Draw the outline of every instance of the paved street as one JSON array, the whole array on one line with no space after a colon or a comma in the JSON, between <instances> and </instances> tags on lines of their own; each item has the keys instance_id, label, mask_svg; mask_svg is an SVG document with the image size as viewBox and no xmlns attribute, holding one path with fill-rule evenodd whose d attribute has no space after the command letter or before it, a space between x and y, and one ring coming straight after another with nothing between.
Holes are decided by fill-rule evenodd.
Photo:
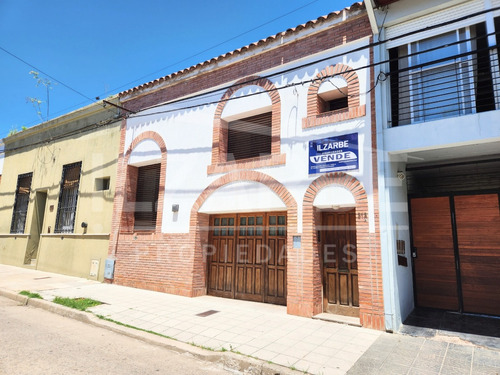
<instances>
[{"instance_id":1,"label":"paved street","mask_svg":"<svg viewBox=\"0 0 500 375\"><path fill-rule=\"evenodd\" d=\"M72 277L22 268L0 265L0 293L17 299L20 290L40 293L45 300L42 307L51 310L61 308L50 302L55 296L91 298L105 303L89 309L94 313L125 324L173 338L160 338L183 353L202 352L220 358L230 355L233 362L255 361L260 366L268 366L266 374L280 374L299 373L292 370L321 375L419 374L432 375L500 375L500 351L481 347L461 339L450 332L432 337L418 337L384 332L285 314L287 307L206 296L190 298L108 284ZM182 367L176 374L207 373L223 370L213 365L196 373L196 366L202 366L203 362L188 354L181 355L173 353L172 357L163 358L164 349L147 345L142 341L129 339L132 343L128 350L120 341L123 337L107 331L97 330L90 325L76 322L80 331L72 330L59 334L60 326L41 320L48 313L44 310L18 306L10 300L9 306L0 309L0 338L2 346L0 373L27 373L30 366L40 361L39 369L57 362L70 369L71 374L84 367L89 372L98 373L112 357L127 364L129 358L134 359L125 373L145 373L174 368L176 358L191 365ZM50 349L44 344L48 337L57 341L89 329L84 342ZM4 322L17 322L17 312L24 310L34 311L35 320L18 328L6 329ZM88 313L79 313L99 324L108 324L114 329L125 330L123 326L105 322ZM78 362L81 353L90 353L88 362ZM31 340L36 346L29 349L20 344ZM129 330L155 339L159 336L134 330ZM14 341L17 334L21 343L8 346L5 342ZM490 337L486 342L500 341L498 337ZM56 327L56 332L46 331L51 326ZM270 369L271 363L282 365ZM38 334L33 328L44 328ZM32 305L41 300L31 300ZM203 351L200 347L212 349ZM48 370L44 373L58 373Z\"/></svg>"},{"instance_id":2,"label":"paved street","mask_svg":"<svg viewBox=\"0 0 500 375\"><path fill-rule=\"evenodd\" d=\"M179 354L158 346L145 343L135 339L39 309L21 305L16 302L0 296L0 319L1 323L0 336L0 374L18 375L25 374L165 374L230 374L223 370L220 365L199 360L188 354Z\"/></svg>"},{"instance_id":3,"label":"paved street","mask_svg":"<svg viewBox=\"0 0 500 375\"><path fill-rule=\"evenodd\" d=\"M362 356L347 374L352 375L436 375L500 375L500 351L492 350L475 346L450 337L442 338L448 341L400 335L382 335Z\"/></svg>"}]
</instances>

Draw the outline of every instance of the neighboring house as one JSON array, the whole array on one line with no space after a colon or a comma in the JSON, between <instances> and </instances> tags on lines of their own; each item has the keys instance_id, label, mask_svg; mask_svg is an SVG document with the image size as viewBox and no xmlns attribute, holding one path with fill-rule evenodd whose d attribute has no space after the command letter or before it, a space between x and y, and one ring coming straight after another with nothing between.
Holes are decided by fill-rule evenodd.
<instances>
[{"instance_id":1,"label":"neighboring house","mask_svg":"<svg viewBox=\"0 0 500 375\"><path fill-rule=\"evenodd\" d=\"M375 81L370 66L371 29L363 3L356 4L205 62L121 93L122 106L133 112L122 129L117 185L109 257L116 265L106 276L115 283L188 296L210 295L285 305L290 314L311 316L326 312L352 317L366 327L384 329L384 306L380 249L377 176L373 106Z\"/></svg>"},{"instance_id":2,"label":"neighboring house","mask_svg":"<svg viewBox=\"0 0 500 375\"><path fill-rule=\"evenodd\" d=\"M4 155L4 145L0 140L0 182L1 184L2 173L3 173Z\"/></svg>"},{"instance_id":3,"label":"neighboring house","mask_svg":"<svg viewBox=\"0 0 500 375\"><path fill-rule=\"evenodd\" d=\"M500 115L499 66L500 0L446 1L372 0L366 3L376 40L382 42L375 48L377 86L378 163L384 275L384 298L388 328L395 330L416 306L479 314L500 315L500 215L499 204L500 182Z\"/></svg>"},{"instance_id":4,"label":"neighboring house","mask_svg":"<svg viewBox=\"0 0 500 375\"><path fill-rule=\"evenodd\" d=\"M112 210L116 181L117 158L120 138L120 122L117 115L119 110L109 104L104 108L101 101L5 138L5 166L0 187L0 262L4 264L31 267L41 270L94 279L103 280L104 264L108 247ZM107 99L118 104L118 97Z\"/></svg>"}]
</instances>

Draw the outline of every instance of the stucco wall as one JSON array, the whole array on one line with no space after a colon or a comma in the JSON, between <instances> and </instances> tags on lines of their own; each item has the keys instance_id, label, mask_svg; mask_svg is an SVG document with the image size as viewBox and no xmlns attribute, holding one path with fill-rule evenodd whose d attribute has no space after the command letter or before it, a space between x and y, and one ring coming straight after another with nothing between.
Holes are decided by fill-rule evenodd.
<instances>
[{"instance_id":1,"label":"stucco wall","mask_svg":"<svg viewBox=\"0 0 500 375\"><path fill-rule=\"evenodd\" d=\"M167 166L162 229L162 233L188 233L191 207L204 189L223 173L207 174L207 167L211 164L212 152L212 135L216 104L204 105L208 100L223 96L224 90L209 96L202 96L189 102L189 106L199 105L199 107L185 110L174 110L183 104L178 103L174 106L160 106L152 110L141 112L141 117L131 116L127 121L127 130L124 150L144 131L152 131L158 133L165 141L167 152ZM371 142L371 127L370 116L363 116L348 120L333 122L315 127L303 128L302 120L307 117L307 100L309 83L292 87L285 87L288 83L306 81L314 77L326 67L341 64L347 65L356 71L359 78L361 104L369 105L365 94L369 88L369 69L361 69L370 63L366 50L335 58L286 74L276 76L270 79L279 90L281 119L281 153L286 155L286 165L259 168L259 170L280 181L298 202L302 201L306 189L317 175L308 175L308 141L351 133L358 133L359 140L359 169L348 172L361 181L367 192L370 206L373 207L372 195ZM241 197L248 204L249 193L259 188L241 185L233 188L231 197L237 201L239 188ZM247 97L239 109L244 113L245 109L259 106L260 98ZM366 44L369 39L333 50L341 56L344 52ZM325 52L301 61L301 63L327 57L332 51ZM299 206L298 219L298 232L302 232L301 208ZM179 204L179 212L174 215L171 210L172 204ZM254 194L252 199L256 202L261 199L259 194ZM231 115L236 111L237 101L231 107ZM265 73L270 74L284 69L280 67ZM371 230L374 230L373 217L370 217ZM227 202L221 203L220 207L227 206ZM286 68L292 68L295 64L291 64ZM155 154L151 148L151 155Z\"/></svg>"},{"instance_id":2,"label":"stucco wall","mask_svg":"<svg viewBox=\"0 0 500 375\"><path fill-rule=\"evenodd\" d=\"M48 235L42 236L38 252L37 263L37 268L45 271L64 274L79 277L98 280L102 281L104 277L104 264L108 250L109 236L94 236L90 234L78 236ZM98 261L97 276L90 275L92 261Z\"/></svg>"},{"instance_id":3,"label":"stucco wall","mask_svg":"<svg viewBox=\"0 0 500 375\"><path fill-rule=\"evenodd\" d=\"M0 186L0 261L19 266L23 265L29 238L13 239L14 235L9 235L12 217L18 174L33 173L30 197L24 233L32 234L36 222L35 211L35 198L37 193L47 194L38 252L43 256L36 261L38 269L85 277L89 277L90 261L95 258L104 259L107 250L111 225L112 209L116 180L116 172L120 132L120 122L114 122L90 131L81 130L70 136L58 140L37 145L31 145L37 137L35 129L31 130L26 139L16 141L17 150L7 151L4 172ZM85 235L65 240L57 239L45 235L53 234L55 228L62 171L64 165L82 161L79 190L74 227L74 233L83 234L82 222L88 223ZM65 129L63 133L89 125L105 119L110 119L115 114L102 111L73 122L73 129L71 120L62 125ZM110 178L110 190L96 191L96 178ZM46 137L50 130L41 133L38 137ZM90 237L97 234L101 235L99 239ZM102 271L98 279L102 280Z\"/></svg>"}]
</instances>

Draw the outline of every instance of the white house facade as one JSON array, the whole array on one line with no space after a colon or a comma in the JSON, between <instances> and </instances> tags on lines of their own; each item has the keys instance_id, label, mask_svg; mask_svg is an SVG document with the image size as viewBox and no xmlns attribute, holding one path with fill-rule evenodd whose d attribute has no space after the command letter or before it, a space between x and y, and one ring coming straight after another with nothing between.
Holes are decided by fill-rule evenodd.
<instances>
[{"instance_id":1,"label":"white house facade","mask_svg":"<svg viewBox=\"0 0 500 375\"><path fill-rule=\"evenodd\" d=\"M121 103L131 113L123 124L118 187L109 255L109 282L189 296L210 295L285 305L290 314L311 316L325 312L357 318L362 326L384 329L378 202L373 106L375 84L370 63L371 28L363 4L357 3L352 6L187 69L120 93Z\"/></svg>"},{"instance_id":2,"label":"white house facade","mask_svg":"<svg viewBox=\"0 0 500 375\"><path fill-rule=\"evenodd\" d=\"M373 0L366 3L377 45L374 49L375 73L379 81L376 88L377 108L376 112L383 268L386 327L396 330L415 307L439 309L473 314L500 315L500 216L499 203L500 181L500 135L498 41L500 26L500 1L409 1Z\"/></svg>"}]
</instances>

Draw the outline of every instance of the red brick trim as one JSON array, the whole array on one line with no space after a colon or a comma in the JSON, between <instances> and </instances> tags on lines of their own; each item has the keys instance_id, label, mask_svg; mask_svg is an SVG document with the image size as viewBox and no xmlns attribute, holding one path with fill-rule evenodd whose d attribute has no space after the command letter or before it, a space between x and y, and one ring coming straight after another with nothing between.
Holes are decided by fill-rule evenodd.
<instances>
[{"instance_id":1,"label":"red brick trim","mask_svg":"<svg viewBox=\"0 0 500 375\"><path fill-rule=\"evenodd\" d=\"M157 208L157 213L155 233L160 233L162 224L163 208L165 185L166 166L167 156L167 151L165 143L162 138L158 133L151 131L146 131L137 136L131 143L124 156L124 165L121 169L120 173L126 172L124 191L125 201L123 202L121 215L122 219L121 223L120 232L125 233L133 232L134 228L134 212L135 196L137 185L137 168L132 166L128 165L129 159L132 152L138 144L145 140L153 140L159 146L161 153L161 168Z\"/></svg>"},{"instance_id":2,"label":"red brick trim","mask_svg":"<svg viewBox=\"0 0 500 375\"><path fill-rule=\"evenodd\" d=\"M359 88L359 81L358 76L355 70L348 66L343 64L338 64L329 66L316 75L316 80L309 86L307 101L307 117L303 119L302 126L304 129L326 124L342 121L359 117L366 115L366 105L360 105ZM329 78L333 76L341 76L347 82L348 108L327 112L323 112L323 102L318 95L319 88L326 78Z\"/></svg>"},{"instance_id":3,"label":"red brick trim","mask_svg":"<svg viewBox=\"0 0 500 375\"><path fill-rule=\"evenodd\" d=\"M220 85L226 85L246 76L257 75L274 68L285 66L290 63L344 45L355 42L372 34L369 20L367 14L363 13L315 33L304 36L297 34L297 38L278 47L267 50L263 49L257 49L254 54L236 59L233 63L220 65L214 64L198 70L197 74L187 79L182 79L182 75L177 79L171 80L167 79L164 85L159 85L146 90L141 90L121 97L122 103L128 109L138 111L161 103L165 103L194 93L212 89Z\"/></svg>"},{"instance_id":4,"label":"red brick trim","mask_svg":"<svg viewBox=\"0 0 500 375\"><path fill-rule=\"evenodd\" d=\"M238 81L229 89L224 93L215 111L213 133L212 156L212 162L207 171L209 174L225 172L239 168L255 168L272 165L277 162L282 164L275 159L269 161L269 156L238 161L230 162L227 161L227 123L221 117L228 100L235 92L244 87L251 85L259 86L268 91L272 104L272 119L271 142L271 156L279 155L280 151L281 119L281 102L279 93L274 84L269 80L265 78L253 77L247 77ZM251 84L245 83L253 79ZM241 84L238 82L246 82ZM255 166L251 166L253 162Z\"/></svg>"},{"instance_id":5,"label":"red brick trim","mask_svg":"<svg viewBox=\"0 0 500 375\"><path fill-rule=\"evenodd\" d=\"M249 170L241 170L226 174L220 177L213 182L202 192L193 205L191 210L190 231L191 242L194 246L193 269L193 283L194 295L205 294L206 290L207 265L203 255L203 245L208 243L208 215L199 213L199 210L208 197L218 189L230 183L240 181L252 181L262 183L278 195L287 207L287 253L292 252L293 237L297 232L297 204L291 193L287 190L285 186L275 179L261 172ZM287 285L290 285L293 281L289 275L287 275ZM290 263L290 259L288 259L288 268Z\"/></svg>"},{"instance_id":6,"label":"red brick trim","mask_svg":"<svg viewBox=\"0 0 500 375\"><path fill-rule=\"evenodd\" d=\"M319 211L314 208L313 203L318 192L324 187L331 185L338 185L349 189L355 198L356 206L356 223L360 306L360 318L362 326L377 329L384 329L383 287L382 282L380 246L378 233L370 233L368 220L369 214L367 194L361 183L356 178L341 172L322 175L311 183L304 196L303 205L303 221L302 260L301 267L294 270L295 276L295 285L290 286L289 295L295 290L297 300L301 300L302 304L295 304L303 307L301 311L288 311L292 313L298 313L302 315L314 315L322 312L322 279L319 249L317 245L317 233L316 228L320 223ZM288 270L291 275L292 270ZM306 289L308 293L304 293Z\"/></svg>"}]
</instances>

